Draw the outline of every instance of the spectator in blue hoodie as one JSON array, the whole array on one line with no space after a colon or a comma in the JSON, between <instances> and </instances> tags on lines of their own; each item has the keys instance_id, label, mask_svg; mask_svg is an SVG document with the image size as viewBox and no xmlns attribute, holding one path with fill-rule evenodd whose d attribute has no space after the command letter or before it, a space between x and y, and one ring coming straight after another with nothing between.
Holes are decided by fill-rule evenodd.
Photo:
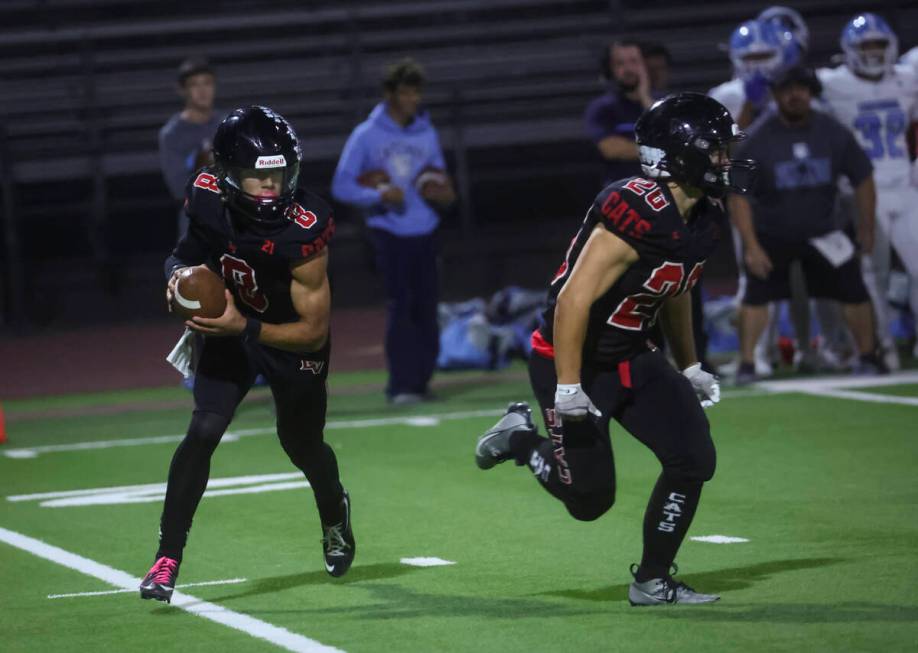
<instances>
[{"instance_id":1,"label":"spectator in blue hoodie","mask_svg":"<svg viewBox=\"0 0 918 653\"><path fill-rule=\"evenodd\" d=\"M455 192L448 174L437 134L425 111L420 109L421 93L425 77L421 66L409 58L388 66L383 82L383 100L371 112L368 118L354 129L345 145L332 182L332 194L338 201L359 208L365 215L376 254L377 268L384 278L388 302L385 348L389 377L386 393L391 403L398 405L412 404L429 397L429 383L434 371L439 348L439 331L437 321L438 285L435 232L439 223L438 210L455 202Z\"/></svg>"}]
</instances>

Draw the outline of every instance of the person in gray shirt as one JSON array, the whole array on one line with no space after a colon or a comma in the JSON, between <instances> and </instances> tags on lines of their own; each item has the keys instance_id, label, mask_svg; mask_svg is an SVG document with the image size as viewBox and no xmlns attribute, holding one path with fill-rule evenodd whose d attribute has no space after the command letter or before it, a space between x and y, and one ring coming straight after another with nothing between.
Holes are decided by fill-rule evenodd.
<instances>
[{"instance_id":1,"label":"person in gray shirt","mask_svg":"<svg viewBox=\"0 0 918 653\"><path fill-rule=\"evenodd\" d=\"M187 230L188 219L181 205L185 195L186 185L192 172L205 165L212 163L211 142L216 129L224 116L213 109L216 92L216 76L208 61L199 57L183 61L178 70L178 92L185 102L182 111L175 113L159 131L159 150L161 170L170 193L178 207L178 234L180 238Z\"/></svg>"},{"instance_id":2,"label":"person in gray shirt","mask_svg":"<svg viewBox=\"0 0 918 653\"><path fill-rule=\"evenodd\" d=\"M771 85L777 109L760 117L749 129L749 138L739 147L735 157L754 159L758 164L758 180L750 196L731 195L729 201L730 216L742 239L748 280L740 311L740 366L737 373L737 384L754 380L753 350L768 320L767 303L790 298L789 268L792 262L800 261L810 296L838 300L842 305L845 320L853 335L860 357L855 371L869 374L885 370L876 353L872 307L862 279L856 248L871 252L876 198L871 162L849 130L827 115L811 108L812 100L819 92L819 83L813 70L799 65L784 72ZM837 225L834 211L839 175L847 177L854 189L858 209L857 246Z\"/></svg>"}]
</instances>

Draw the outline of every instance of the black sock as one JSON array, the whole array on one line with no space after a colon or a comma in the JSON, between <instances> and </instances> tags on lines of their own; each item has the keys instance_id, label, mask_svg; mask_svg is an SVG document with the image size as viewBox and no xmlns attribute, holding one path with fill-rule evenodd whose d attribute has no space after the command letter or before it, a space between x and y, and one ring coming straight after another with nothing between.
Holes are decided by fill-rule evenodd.
<instances>
[{"instance_id":1,"label":"black sock","mask_svg":"<svg viewBox=\"0 0 918 653\"><path fill-rule=\"evenodd\" d=\"M675 557L693 519L699 501L703 483L679 478L668 478L664 472L659 478L651 495L645 514L643 527L644 549L640 566L635 577L637 582L668 576Z\"/></svg>"}]
</instances>

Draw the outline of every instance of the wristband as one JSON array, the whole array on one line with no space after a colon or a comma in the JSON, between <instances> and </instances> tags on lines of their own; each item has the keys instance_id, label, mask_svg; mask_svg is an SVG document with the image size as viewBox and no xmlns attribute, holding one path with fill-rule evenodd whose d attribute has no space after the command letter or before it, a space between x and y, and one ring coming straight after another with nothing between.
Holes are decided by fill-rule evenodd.
<instances>
[{"instance_id":1,"label":"wristband","mask_svg":"<svg viewBox=\"0 0 918 653\"><path fill-rule=\"evenodd\" d=\"M572 395L577 393L581 391L581 383L575 384L557 384L556 389L556 393L563 395Z\"/></svg>"},{"instance_id":2,"label":"wristband","mask_svg":"<svg viewBox=\"0 0 918 653\"><path fill-rule=\"evenodd\" d=\"M253 318L246 318L246 325L241 335L244 342L257 342L259 338L262 327L262 322Z\"/></svg>"}]
</instances>

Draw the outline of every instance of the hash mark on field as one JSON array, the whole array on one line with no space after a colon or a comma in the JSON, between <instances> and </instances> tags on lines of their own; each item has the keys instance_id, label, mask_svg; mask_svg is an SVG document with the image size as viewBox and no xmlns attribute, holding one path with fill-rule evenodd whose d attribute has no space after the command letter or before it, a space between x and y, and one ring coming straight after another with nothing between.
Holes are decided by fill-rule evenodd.
<instances>
[{"instance_id":1,"label":"hash mark on field","mask_svg":"<svg viewBox=\"0 0 918 653\"><path fill-rule=\"evenodd\" d=\"M405 565L421 567L444 566L457 564L455 561L450 561L435 557L414 557L410 558L401 558L400 563Z\"/></svg>"},{"instance_id":2,"label":"hash mark on field","mask_svg":"<svg viewBox=\"0 0 918 653\"><path fill-rule=\"evenodd\" d=\"M693 536L688 539L700 542L719 544L746 543L750 541L746 538L720 535L711 535L707 536Z\"/></svg>"},{"instance_id":3,"label":"hash mark on field","mask_svg":"<svg viewBox=\"0 0 918 653\"><path fill-rule=\"evenodd\" d=\"M125 593L138 592L136 587L131 589L123 589L62 594L51 594L46 597L49 599L97 596ZM232 579L200 582L175 585L176 589L191 587L208 586L243 583L248 580L244 578L236 578Z\"/></svg>"},{"instance_id":4,"label":"hash mark on field","mask_svg":"<svg viewBox=\"0 0 918 653\"><path fill-rule=\"evenodd\" d=\"M173 593L171 606L269 642L294 653L340 653L341 650L245 614L230 610L218 604L208 602L177 591ZM138 590L140 579L122 571L19 533L0 527L0 541L44 559L123 589Z\"/></svg>"}]
</instances>

